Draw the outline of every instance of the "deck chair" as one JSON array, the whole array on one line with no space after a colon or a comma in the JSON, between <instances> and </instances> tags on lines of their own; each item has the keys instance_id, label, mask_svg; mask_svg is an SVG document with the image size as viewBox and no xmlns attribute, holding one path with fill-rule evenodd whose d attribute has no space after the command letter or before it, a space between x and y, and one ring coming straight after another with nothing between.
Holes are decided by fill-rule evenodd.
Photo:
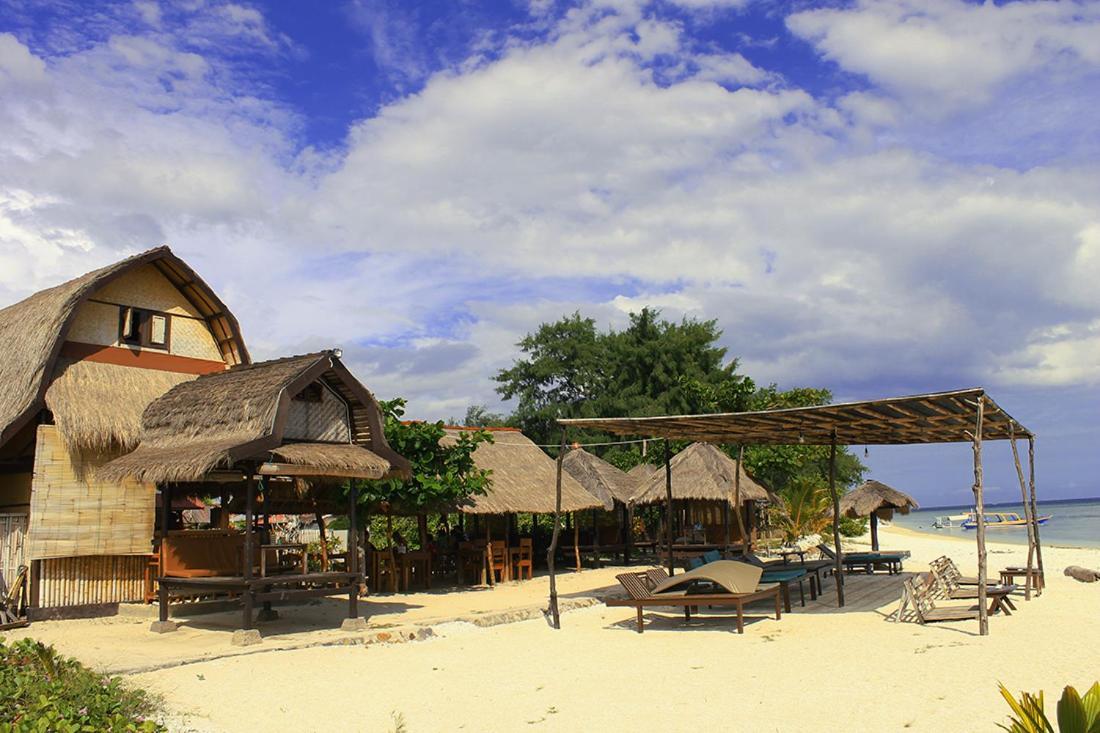
<instances>
[{"instance_id":1,"label":"deck chair","mask_svg":"<svg viewBox=\"0 0 1100 733\"><path fill-rule=\"evenodd\" d=\"M765 575L761 582L777 582L788 583L798 581L801 605L805 606L804 588L803 583L805 579L809 580L811 600L815 600L820 592L823 580L821 575L829 569L834 567L833 561L827 560L806 561L802 562L766 561L750 551L743 554L744 560L763 569ZM787 611L790 612L789 601L789 589L787 589Z\"/></svg>"},{"instance_id":2,"label":"deck chair","mask_svg":"<svg viewBox=\"0 0 1100 733\"><path fill-rule=\"evenodd\" d=\"M687 620L691 619L691 610L701 605L716 607L731 606L736 609L738 634L744 632L744 604L762 600L774 599L776 619L781 619L780 589L778 585L759 585L760 569L741 563L730 561L718 561L670 578L662 568L639 573L625 573L616 576L629 597L608 599L604 602L611 607L634 607L637 611L637 633L644 633L644 607L682 607ZM714 592L694 592L705 584L718 587Z\"/></svg>"},{"instance_id":3,"label":"deck chair","mask_svg":"<svg viewBox=\"0 0 1100 733\"><path fill-rule=\"evenodd\" d=\"M0 573L0 630L25 626L29 623L25 613L26 598L25 591L27 573L27 569L25 565L20 567L10 587L6 584L2 573Z\"/></svg>"},{"instance_id":4,"label":"deck chair","mask_svg":"<svg viewBox=\"0 0 1100 733\"><path fill-rule=\"evenodd\" d=\"M930 562L930 567L934 568L952 583L959 586L979 586L979 579L975 576L963 576L955 562L950 557L942 556ZM987 587L996 588L1005 585L987 577ZM1037 569L1033 569L1033 577L1038 574ZM1042 587L1040 581L1037 587ZM1009 568L1010 571L1017 568Z\"/></svg>"},{"instance_id":5,"label":"deck chair","mask_svg":"<svg viewBox=\"0 0 1100 733\"><path fill-rule=\"evenodd\" d=\"M903 598L894 621L899 621L907 606L912 608L917 617L919 623L924 624L936 622L969 620L977 619L979 615L978 605L960 606L937 606L934 599L935 591L931 574L921 574L903 581ZM989 611L991 615L1004 608L1003 597L991 597Z\"/></svg>"},{"instance_id":6,"label":"deck chair","mask_svg":"<svg viewBox=\"0 0 1100 733\"><path fill-rule=\"evenodd\" d=\"M944 572L943 567L932 564L930 570L932 591L935 597L953 600L973 600L979 598L978 587L964 587L957 583L951 575ZM1001 609L1007 615L1011 615L1011 610L1017 610L1009 595L1017 588L1012 584L1007 585L987 585L986 592L987 599L997 596L1001 597Z\"/></svg>"},{"instance_id":7,"label":"deck chair","mask_svg":"<svg viewBox=\"0 0 1100 733\"><path fill-rule=\"evenodd\" d=\"M885 568L889 574L899 574L903 569L903 560L910 555L907 551L883 552L841 553L841 563L849 573L859 568L868 574L872 574L875 569ZM816 546L823 556L835 561L836 557L835 551L827 545L820 543Z\"/></svg>"}]
</instances>

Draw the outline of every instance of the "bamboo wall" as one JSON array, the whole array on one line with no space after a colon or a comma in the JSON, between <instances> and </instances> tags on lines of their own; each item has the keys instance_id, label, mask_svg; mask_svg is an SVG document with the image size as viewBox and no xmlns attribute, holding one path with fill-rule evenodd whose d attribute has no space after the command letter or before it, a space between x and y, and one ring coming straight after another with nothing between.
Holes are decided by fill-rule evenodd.
<instances>
[{"instance_id":1,"label":"bamboo wall","mask_svg":"<svg viewBox=\"0 0 1100 733\"><path fill-rule=\"evenodd\" d=\"M147 265L122 275L91 295L94 300L83 303L78 309L66 337L70 341L118 347L119 307L115 303L188 317L173 318L171 326L171 354L181 356L222 362L223 357L214 337L205 321L179 290L153 265Z\"/></svg>"},{"instance_id":2,"label":"bamboo wall","mask_svg":"<svg viewBox=\"0 0 1100 733\"><path fill-rule=\"evenodd\" d=\"M321 389L321 402L313 402L295 399L290 402L286 425L284 431L284 438L330 442L351 442L351 432L347 404L327 387Z\"/></svg>"},{"instance_id":3,"label":"bamboo wall","mask_svg":"<svg viewBox=\"0 0 1100 733\"><path fill-rule=\"evenodd\" d=\"M145 556L85 556L47 559L40 562L37 607L47 608L143 601L144 596L144 570L147 560Z\"/></svg>"},{"instance_id":4,"label":"bamboo wall","mask_svg":"<svg viewBox=\"0 0 1100 733\"><path fill-rule=\"evenodd\" d=\"M26 554L28 559L37 559L99 555L134 555L150 553L154 518L155 486L131 480L116 483L97 482L94 477L94 463L86 463L70 454L62 444L55 425L40 425L38 429Z\"/></svg>"},{"instance_id":5,"label":"bamboo wall","mask_svg":"<svg viewBox=\"0 0 1100 733\"><path fill-rule=\"evenodd\" d=\"M0 571L7 583L12 582L15 577L20 566L26 564L25 553L25 541L28 516L24 514L0 513Z\"/></svg>"}]
</instances>

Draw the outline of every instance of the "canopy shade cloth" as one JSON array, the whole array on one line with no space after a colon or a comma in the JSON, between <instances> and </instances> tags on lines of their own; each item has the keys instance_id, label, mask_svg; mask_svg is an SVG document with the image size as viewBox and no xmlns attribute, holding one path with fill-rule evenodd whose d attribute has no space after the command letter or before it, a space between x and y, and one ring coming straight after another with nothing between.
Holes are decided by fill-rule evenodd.
<instances>
[{"instance_id":1,"label":"canopy shade cloth","mask_svg":"<svg viewBox=\"0 0 1100 733\"><path fill-rule=\"evenodd\" d=\"M982 388L799 408L778 409L750 412L648 417L558 419L562 426L595 429L618 435L672 438L712 442L752 444L795 444L828 445L832 443L870 445L969 442L973 439L975 406L980 402L985 405L981 439L988 440L1034 437L1032 433L996 404Z\"/></svg>"}]
</instances>

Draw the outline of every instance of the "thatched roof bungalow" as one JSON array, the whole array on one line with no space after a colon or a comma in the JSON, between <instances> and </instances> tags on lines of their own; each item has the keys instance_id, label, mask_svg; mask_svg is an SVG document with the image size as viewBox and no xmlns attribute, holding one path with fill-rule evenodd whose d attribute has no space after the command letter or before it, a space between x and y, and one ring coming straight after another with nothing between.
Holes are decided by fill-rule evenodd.
<instances>
[{"instance_id":1,"label":"thatched roof bungalow","mask_svg":"<svg viewBox=\"0 0 1100 733\"><path fill-rule=\"evenodd\" d=\"M674 500L692 500L734 503L735 475L740 471L740 484L739 489L742 503L749 501L778 503L778 499L768 490L753 480L739 464L712 444L699 442L692 444L671 458L669 463L672 476L672 494ZM664 470L653 470L641 484L633 498L634 503L640 505L666 501L666 479Z\"/></svg>"},{"instance_id":2,"label":"thatched roof bungalow","mask_svg":"<svg viewBox=\"0 0 1100 733\"><path fill-rule=\"evenodd\" d=\"M493 442L479 444L472 457L478 468L491 471L487 494L471 497L468 504L458 508L465 514L484 514L553 513L555 509L556 485L556 462L518 429L498 428L492 430ZM571 475L563 470L562 481L562 512L571 512L602 507L603 503L583 488ZM454 444L461 430L477 430L477 428L448 428L442 442L446 444Z\"/></svg>"},{"instance_id":3,"label":"thatched roof bungalow","mask_svg":"<svg viewBox=\"0 0 1100 733\"><path fill-rule=\"evenodd\" d=\"M581 448L568 450L563 460L563 470L575 479L583 488L602 502L603 508L609 511L613 510L617 502L621 504L629 503L636 490L636 483L626 473L604 460Z\"/></svg>"},{"instance_id":4,"label":"thatched roof bungalow","mask_svg":"<svg viewBox=\"0 0 1100 733\"><path fill-rule=\"evenodd\" d=\"M892 519L894 510L907 515L910 510L919 508L918 504L911 496L878 481L868 480L840 498L839 506L841 514L853 518L869 516L871 533L872 549L879 550L878 533L878 519L888 520Z\"/></svg>"}]
</instances>

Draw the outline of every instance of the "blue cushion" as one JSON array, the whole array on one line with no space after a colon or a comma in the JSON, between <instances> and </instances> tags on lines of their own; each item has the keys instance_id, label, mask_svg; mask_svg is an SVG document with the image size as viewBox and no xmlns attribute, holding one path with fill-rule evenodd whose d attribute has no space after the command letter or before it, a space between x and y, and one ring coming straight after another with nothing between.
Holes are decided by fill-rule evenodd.
<instances>
[{"instance_id":1,"label":"blue cushion","mask_svg":"<svg viewBox=\"0 0 1100 733\"><path fill-rule=\"evenodd\" d=\"M718 561L722 559L720 553L716 550L712 550L704 553L703 556L703 562L708 563Z\"/></svg>"},{"instance_id":2,"label":"blue cushion","mask_svg":"<svg viewBox=\"0 0 1100 733\"><path fill-rule=\"evenodd\" d=\"M798 579L806 575L806 570L801 568L795 568L784 570L766 570L761 577L761 582L784 582Z\"/></svg>"},{"instance_id":3,"label":"blue cushion","mask_svg":"<svg viewBox=\"0 0 1100 733\"><path fill-rule=\"evenodd\" d=\"M703 566L705 563L702 557L693 557L688 560L689 569L695 569Z\"/></svg>"}]
</instances>

